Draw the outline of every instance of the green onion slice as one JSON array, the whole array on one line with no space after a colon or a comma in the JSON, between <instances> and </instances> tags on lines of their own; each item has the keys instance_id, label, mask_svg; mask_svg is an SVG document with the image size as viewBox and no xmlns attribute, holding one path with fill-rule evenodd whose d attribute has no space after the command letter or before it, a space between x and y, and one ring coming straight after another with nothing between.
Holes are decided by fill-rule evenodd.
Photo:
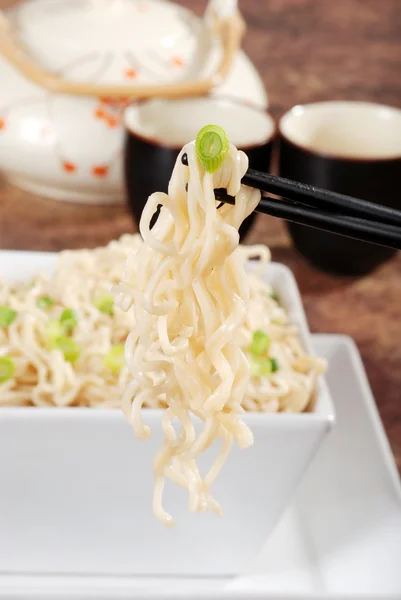
<instances>
[{"instance_id":1,"label":"green onion slice","mask_svg":"<svg viewBox=\"0 0 401 600\"><path fill-rule=\"evenodd\" d=\"M78 321L77 314L73 309L65 309L61 314L59 320L64 329L65 333L70 334L72 333Z\"/></svg>"},{"instance_id":2,"label":"green onion slice","mask_svg":"<svg viewBox=\"0 0 401 600\"><path fill-rule=\"evenodd\" d=\"M200 130L196 138L195 147L199 159L203 164L207 172L212 174L220 168L229 150L229 142L225 131L221 127L214 125L207 125Z\"/></svg>"},{"instance_id":3,"label":"green onion slice","mask_svg":"<svg viewBox=\"0 0 401 600\"><path fill-rule=\"evenodd\" d=\"M54 304L54 300L49 296L42 296L37 299L36 303L37 307L43 310L47 310Z\"/></svg>"},{"instance_id":4,"label":"green onion slice","mask_svg":"<svg viewBox=\"0 0 401 600\"><path fill-rule=\"evenodd\" d=\"M125 364L124 351L124 344L117 344L112 346L108 353L104 356L104 362L107 368L108 368L113 372L118 374L121 369Z\"/></svg>"},{"instance_id":5,"label":"green onion slice","mask_svg":"<svg viewBox=\"0 0 401 600\"><path fill-rule=\"evenodd\" d=\"M113 315L114 309L114 297L110 294L103 294L94 299L93 305L101 312L108 315Z\"/></svg>"},{"instance_id":6,"label":"green onion slice","mask_svg":"<svg viewBox=\"0 0 401 600\"><path fill-rule=\"evenodd\" d=\"M268 352L271 344L271 340L269 336L264 332L260 330L256 330L253 334L253 338L250 346L250 350L252 354L259 355L266 355Z\"/></svg>"},{"instance_id":7,"label":"green onion slice","mask_svg":"<svg viewBox=\"0 0 401 600\"><path fill-rule=\"evenodd\" d=\"M2 383L12 378L15 372L15 364L13 360L11 358L7 357L0 357L0 383Z\"/></svg>"},{"instance_id":8,"label":"green onion slice","mask_svg":"<svg viewBox=\"0 0 401 600\"><path fill-rule=\"evenodd\" d=\"M255 377L268 376L272 373L272 363L270 359L262 356L258 356L253 354L249 354L248 358L250 366L250 373L251 377Z\"/></svg>"},{"instance_id":9,"label":"green onion slice","mask_svg":"<svg viewBox=\"0 0 401 600\"><path fill-rule=\"evenodd\" d=\"M279 363L277 358L272 358L270 359L271 365L271 369L272 373L277 372L279 369Z\"/></svg>"},{"instance_id":10,"label":"green onion slice","mask_svg":"<svg viewBox=\"0 0 401 600\"><path fill-rule=\"evenodd\" d=\"M0 327L7 327L15 320L17 316L17 312L14 310L6 306L0 306Z\"/></svg>"},{"instance_id":11,"label":"green onion slice","mask_svg":"<svg viewBox=\"0 0 401 600\"><path fill-rule=\"evenodd\" d=\"M47 322L45 329L45 333L47 338L49 342L53 345L56 339L63 336L65 332L64 328L58 320L52 319Z\"/></svg>"},{"instance_id":12,"label":"green onion slice","mask_svg":"<svg viewBox=\"0 0 401 600\"><path fill-rule=\"evenodd\" d=\"M72 339L65 336L62 336L57 338L54 342L54 348L60 350L63 354L66 361L73 363L79 358L80 354L80 346Z\"/></svg>"}]
</instances>

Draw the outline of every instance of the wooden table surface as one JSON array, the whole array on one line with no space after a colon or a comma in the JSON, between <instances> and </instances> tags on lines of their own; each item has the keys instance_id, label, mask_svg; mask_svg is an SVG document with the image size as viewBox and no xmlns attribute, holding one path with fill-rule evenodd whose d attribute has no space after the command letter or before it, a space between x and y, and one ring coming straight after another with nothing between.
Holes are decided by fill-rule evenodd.
<instances>
[{"instance_id":1,"label":"wooden table surface","mask_svg":"<svg viewBox=\"0 0 401 600\"><path fill-rule=\"evenodd\" d=\"M330 99L368 100L401 106L401 79L400 75L401 43L401 0L272 0L239 0L248 26L245 48L259 70L268 91L272 113L276 116L297 103ZM274 259L284 263L292 269L300 287L312 332L346 333L355 339L362 355L368 375L399 469L401 469L401 258L400 254L368 277L357 279L332 277L314 269L293 249L283 224L274 218L260 217L248 241L266 243L271 247ZM0 185L0 247L10 249L60 250L66 248L94 247L133 230L134 225L125 207L85 207L45 200L14 189L3 181ZM181 0L185 4L199 12L206 0ZM0 7L11 3L0 0Z\"/></svg>"}]
</instances>

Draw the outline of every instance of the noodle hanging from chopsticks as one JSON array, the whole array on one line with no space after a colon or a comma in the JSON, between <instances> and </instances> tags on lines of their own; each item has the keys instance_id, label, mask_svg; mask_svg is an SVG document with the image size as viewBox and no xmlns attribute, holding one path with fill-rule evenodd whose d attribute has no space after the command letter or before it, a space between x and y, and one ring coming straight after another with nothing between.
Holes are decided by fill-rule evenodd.
<instances>
[{"instance_id":1,"label":"noodle hanging from chopsticks","mask_svg":"<svg viewBox=\"0 0 401 600\"><path fill-rule=\"evenodd\" d=\"M166 524L172 523L172 518L163 508L162 497L165 476L188 489L190 511L212 510L220 514L221 509L209 490L230 451L234 438L242 449L254 443L252 433L240 418L241 406L249 381L249 364L241 347L240 328L245 325L250 295L249 281L244 268L244 255L238 251L240 225L259 203L260 192L241 185L241 179L248 167L247 157L231 145L222 167L213 175L205 171L196 154L195 143L186 145L177 160L167 194L155 193L149 198L140 223L144 244L135 257L135 275L136 287L132 287L136 326L128 337L126 345L126 360L133 379L124 396L123 408L138 437L144 439L150 436L149 428L142 423L141 412L142 405L152 406L156 401L167 406L162 420L165 441L155 460L154 512ZM195 460L217 437L223 441L221 450L209 472L202 479ZM224 187L236 200L234 206L226 205L217 210L213 188ZM196 435L192 414L204 421L200 435ZM156 225L150 230L151 219L161 204L161 210ZM171 421L177 416L182 429L178 437ZM127 287L133 276L128 265L125 282ZM187 166L180 159L185 153Z\"/></svg>"}]
</instances>

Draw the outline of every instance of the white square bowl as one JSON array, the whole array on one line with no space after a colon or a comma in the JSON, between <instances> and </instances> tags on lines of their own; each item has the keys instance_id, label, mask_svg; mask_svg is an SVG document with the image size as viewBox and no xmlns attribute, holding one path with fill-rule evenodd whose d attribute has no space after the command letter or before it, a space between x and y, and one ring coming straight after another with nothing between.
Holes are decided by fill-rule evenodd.
<instances>
[{"instance_id":1,"label":"white square bowl","mask_svg":"<svg viewBox=\"0 0 401 600\"><path fill-rule=\"evenodd\" d=\"M145 442L136 439L130 426L118 410L75 408L0 408L0 573L53 574L226 576L241 572L256 555L284 510L292 499L302 476L334 421L334 410L324 378L319 378L314 412L299 414L246 414L245 419L254 432L255 444L247 450L234 449L213 487L214 495L224 508L224 516L220 519L213 514L190 514L186 492L168 482L165 491L165 505L176 521L175 528L165 528L152 514L153 457L162 440L160 411L144 410L144 420L153 430L152 438ZM287 267L272 263L263 274L276 289L293 322L298 324L303 344L311 352L310 337L295 280ZM55 254L2 251L0 255L0 275L12 279L29 278L39 271L51 271L56 261ZM201 473L207 467L216 449L212 447L200 460Z\"/></svg>"}]
</instances>

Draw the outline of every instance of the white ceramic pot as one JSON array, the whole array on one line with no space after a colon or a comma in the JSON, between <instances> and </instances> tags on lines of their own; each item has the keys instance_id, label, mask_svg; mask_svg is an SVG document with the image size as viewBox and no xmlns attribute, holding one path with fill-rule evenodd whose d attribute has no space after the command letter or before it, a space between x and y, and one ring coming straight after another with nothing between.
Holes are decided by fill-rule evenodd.
<instances>
[{"instance_id":1,"label":"white ceramic pot","mask_svg":"<svg viewBox=\"0 0 401 600\"><path fill-rule=\"evenodd\" d=\"M263 85L252 64L239 49L244 26L236 7L236 0L210 0L204 18L199 18L182 7L164 0L31 0L10 10L0 20L0 79L2 91L0 105L0 168L8 180L23 189L60 200L99 203L122 202L124 197L122 170L123 130L121 122L122 113L128 100L140 97L197 95L207 92L234 96L265 107L267 100Z\"/></svg>"}]
</instances>

